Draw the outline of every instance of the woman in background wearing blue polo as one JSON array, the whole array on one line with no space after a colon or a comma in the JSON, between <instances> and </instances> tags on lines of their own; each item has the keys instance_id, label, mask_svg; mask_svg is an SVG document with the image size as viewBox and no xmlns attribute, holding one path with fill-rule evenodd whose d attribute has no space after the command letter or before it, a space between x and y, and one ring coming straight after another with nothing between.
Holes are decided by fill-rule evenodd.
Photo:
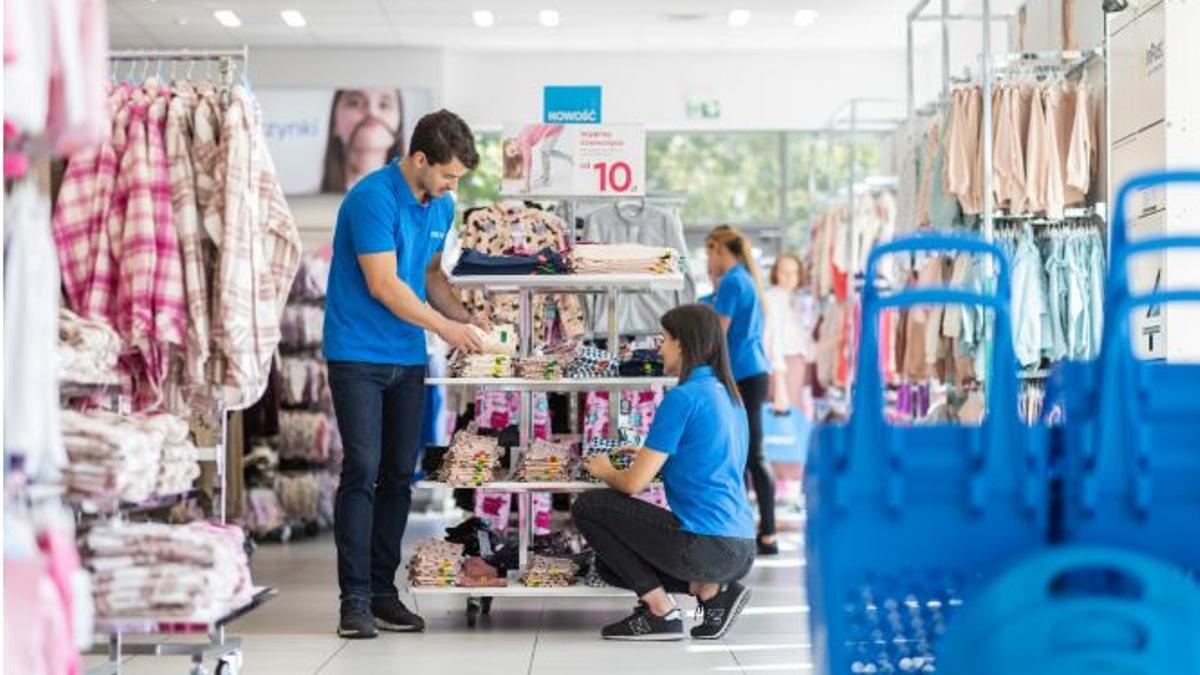
<instances>
[{"instance_id":1,"label":"woman in background wearing blue polo","mask_svg":"<svg viewBox=\"0 0 1200 675\"><path fill-rule=\"evenodd\" d=\"M718 639L725 635L749 599L749 589L737 582L751 569L755 555L753 513L744 486L744 467L747 450L746 418L729 367L726 343L718 314L708 305L695 304L674 308L661 318L665 338L661 350L666 372L679 376L679 384L665 394L645 441L629 469L617 471L606 454L588 459L588 470L612 489L583 493L572 506L577 526L597 553L597 570L609 584L633 590L641 600L633 614L602 629L602 638L618 640L678 640L684 638L682 615L669 593L686 593L696 596L705 618L691 632L693 639ZM660 472L671 511L634 499Z\"/></svg>"},{"instance_id":2,"label":"woman in background wearing blue polo","mask_svg":"<svg viewBox=\"0 0 1200 675\"><path fill-rule=\"evenodd\" d=\"M775 481L763 452L762 408L768 396L770 367L763 341L764 309L763 294L759 272L752 255L749 238L730 226L719 226L711 231L706 240L709 269L720 277L712 302L726 333L732 373L737 385L748 418L749 449L746 467L757 498L759 517L757 548L759 555L777 555L775 513Z\"/></svg>"}]
</instances>

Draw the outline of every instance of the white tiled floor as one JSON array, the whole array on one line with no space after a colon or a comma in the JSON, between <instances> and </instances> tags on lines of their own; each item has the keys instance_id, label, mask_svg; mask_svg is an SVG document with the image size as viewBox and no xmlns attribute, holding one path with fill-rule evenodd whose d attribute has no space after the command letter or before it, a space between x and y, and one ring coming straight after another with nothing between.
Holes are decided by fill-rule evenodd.
<instances>
[{"instance_id":1,"label":"white tiled floor","mask_svg":"<svg viewBox=\"0 0 1200 675\"><path fill-rule=\"evenodd\" d=\"M244 673L251 675L354 675L396 673L444 673L458 675L536 675L614 673L667 675L705 673L810 673L806 600L802 580L804 568L799 534L783 534L784 553L778 558L761 560L746 581L754 589L751 603L731 633L722 641L632 644L604 642L598 638L599 627L628 613L634 599L495 599L491 616L481 617L476 628L467 627L463 598L423 598L416 604L429 625L425 633L417 635L382 634L373 641L345 641L334 635L338 609L333 541L330 536L289 544L263 544L252 560L255 583L280 588L280 597L230 627L229 633L243 637ZM189 674L190 663L184 658L131 657L121 671L129 675ZM432 516L413 516L409 541L434 535L444 523ZM692 602L681 600L690 619ZM102 659L90 657L87 664L94 665Z\"/></svg>"}]
</instances>

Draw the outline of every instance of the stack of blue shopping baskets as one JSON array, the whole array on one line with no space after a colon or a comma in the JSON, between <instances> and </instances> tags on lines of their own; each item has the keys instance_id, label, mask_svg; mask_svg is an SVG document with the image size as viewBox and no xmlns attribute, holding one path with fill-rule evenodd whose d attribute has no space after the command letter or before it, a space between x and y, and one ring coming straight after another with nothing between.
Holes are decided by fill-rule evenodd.
<instances>
[{"instance_id":1,"label":"stack of blue shopping baskets","mask_svg":"<svg viewBox=\"0 0 1200 675\"><path fill-rule=\"evenodd\" d=\"M1018 418L1016 367L1010 337L1009 263L998 248L972 237L918 236L880 246L870 255L866 278L872 280L883 256L920 251L957 251L993 257L998 291L989 296L953 289L916 289L883 296L869 283L864 289L862 331L851 422L818 428L806 478L808 590L816 672L828 675L850 673L1047 674L1104 673L1200 675L1200 440L1200 366L1139 362L1131 354L1128 316L1134 309L1167 303L1200 302L1200 289L1132 295L1126 270L1130 256L1176 248L1200 249L1200 236L1126 242L1124 206L1133 192L1173 182L1200 182L1200 173L1165 173L1137 177L1121 189L1116 206L1102 354L1095 362L1068 365L1058 374L1067 420L1062 427L1027 426ZM890 427L884 419L876 334L881 310L939 303L990 308L996 320L987 393L988 414L982 426Z\"/></svg>"}]
</instances>

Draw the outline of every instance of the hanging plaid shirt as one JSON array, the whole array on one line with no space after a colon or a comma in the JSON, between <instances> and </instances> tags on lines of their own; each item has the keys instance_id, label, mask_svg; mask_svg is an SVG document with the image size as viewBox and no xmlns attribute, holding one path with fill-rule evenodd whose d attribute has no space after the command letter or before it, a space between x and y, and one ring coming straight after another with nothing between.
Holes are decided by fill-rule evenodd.
<instances>
[{"instance_id":1,"label":"hanging plaid shirt","mask_svg":"<svg viewBox=\"0 0 1200 675\"><path fill-rule=\"evenodd\" d=\"M301 242L271 162L259 124L257 107L243 87L235 87L223 121L217 171L219 191L205 215L220 210L224 226L220 240L222 253L214 284L213 359L224 384L231 389L225 400L232 407L241 407L259 398L267 384L271 359L280 339L279 320L300 259Z\"/></svg>"},{"instance_id":2,"label":"hanging plaid shirt","mask_svg":"<svg viewBox=\"0 0 1200 675\"><path fill-rule=\"evenodd\" d=\"M154 317L154 356L152 362L152 376L159 384L165 381L169 373L172 356L181 354L185 341L187 310L179 237L174 223L171 184L164 133L170 92L154 87L147 120L147 154L149 162L155 231L155 261L152 306Z\"/></svg>"},{"instance_id":3,"label":"hanging plaid shirt","mask_svg":"<svg viewBox=\"0 0 1200 675\"><path fill-rule=\"evenodd\" d=\"M117 267L107 222L117 179L118 157L113 144L113 136L109 135L98 147L82 150L71 157L61 186L53 219L53 230L62 272L62 281L69 307L82 316L116 325L116 307ZM129 116L123 105L127 91L123 88L116 88L110 98L110 106L115 112L113 124L123 132Z\"/></svg>"},{"instance_id":4,"label":"hanging plaid shirt","mask_svg":"<svg viewBox=\"0 0 1200 675\"><path fill-rule=\"evenodd\" d=\"M193 122L192 117L198 98L190 85L178 85L169 107L166 126L166 145L169 170L173 220L178 234L182 259L184 288L187 302L187 330L184 373L186 384L197 386L205 383L205 367L209 354L209 313L205 236L201 228L199 211L197 206L196 177L192 156Z\"/></svg>"}]
</instances>

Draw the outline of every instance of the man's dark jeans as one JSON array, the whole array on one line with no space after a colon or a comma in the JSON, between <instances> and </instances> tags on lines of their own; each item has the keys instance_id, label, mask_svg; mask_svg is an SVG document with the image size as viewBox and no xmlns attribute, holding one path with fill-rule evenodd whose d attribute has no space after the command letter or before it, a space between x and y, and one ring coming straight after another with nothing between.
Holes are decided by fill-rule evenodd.
<instances>
[{"instance_id":1,"label":"man's dark jeans","mask_svg":"<svg viewBox=\"0 0 1200 675\"><path fill-rule=\"evenodd\" d=\"M403 366L348 362L330 362L327 366L338 426L344 447L344 459L336 497L334 526L341 597L398 597L394 580L401 561L401 546L411 504L411 484L419 454L425 398L425 366Z\"/></svg>"}]
</instances>

